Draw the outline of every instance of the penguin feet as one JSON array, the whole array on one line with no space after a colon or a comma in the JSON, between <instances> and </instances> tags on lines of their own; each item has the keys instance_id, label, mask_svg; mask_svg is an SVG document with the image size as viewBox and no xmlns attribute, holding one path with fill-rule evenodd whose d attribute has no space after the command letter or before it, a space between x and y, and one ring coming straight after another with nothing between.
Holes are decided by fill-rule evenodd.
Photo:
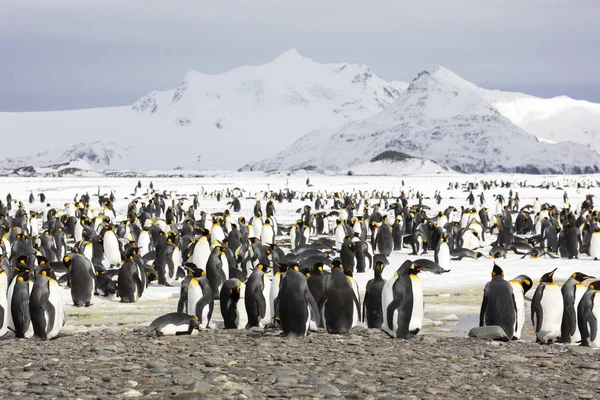
<instances>
[{"instance_id":1,"label":"penguin feet","mask_svg":"<svg viewBox=\"0 0 600 400\"><path fill-rule=\"evenodd\" d=\"M85 307L90 307L91 306L91 302L89 301L85 303Z\"/></svg>"}]
</instances>

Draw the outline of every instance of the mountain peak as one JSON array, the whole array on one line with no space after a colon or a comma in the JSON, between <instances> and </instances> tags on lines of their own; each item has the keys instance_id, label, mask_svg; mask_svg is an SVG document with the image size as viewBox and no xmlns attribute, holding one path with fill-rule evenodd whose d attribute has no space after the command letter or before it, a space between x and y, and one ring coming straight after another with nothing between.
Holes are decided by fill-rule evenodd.
<instances>
[{"instance_id":1,"label":"mountain peak","mask_svg":"<svg viewBox=\"0 0 600 400\"><path fill-rule=\"evenodd\" d=\"M433 69L432 76L438 80L451 84L455 86L460 87L476 88L476 85L466 80L457 74L450 70L442 66L438 66Z\"/></svg>"},{"instance_id":2,"label":"mountain peak","mask_svg":"<svg viewBox=\"0 0 600 400\"><path fill-rule=\"evenodd\" d=\"M313 62L310 58L305 57L300 54L296 48L290 48L274 59L272 63L277 63L300 62Z\"/></svg>"}]
</instances>

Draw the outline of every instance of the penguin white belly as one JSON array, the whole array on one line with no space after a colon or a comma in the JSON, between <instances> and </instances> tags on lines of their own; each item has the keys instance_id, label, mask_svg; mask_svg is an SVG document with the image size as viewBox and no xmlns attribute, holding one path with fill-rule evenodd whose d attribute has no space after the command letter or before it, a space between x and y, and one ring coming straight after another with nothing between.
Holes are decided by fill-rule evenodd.
<instances>
[{"instance_id":1,"label":"penguin white belly","mask_svg":"<svg viewBox=\"0 0 600 400\"><path fill-rule=\"evenodd\" d=\"M533 211L536 215L537 214L541 211L541 205L539 201L537 200L536 200L533 205Z\"/></svg>"},{"instance_id":2,"label":"penguin white belly","mask_svg":"<svg viewBox=\"0 0 600 400\"><path fill-rule=\"evenodd\" d=\"M594 295L594 305L592 311L593 314L596 319L597 328L600 328L600 299L595 299L596 295ZM600 348L600 331L597 330L597 334L595 340L591 340L591 337L588 339L589 347L594 348ZM590 332L591 331L589 327L588 328L588 332Z\"/></svg>"},{"instance_id":3,"label":"penguin white belly","mask_svg":"<svg viewBox=\"0 0 600 400\"><path fill-rule=\"evenodd\" d=\"M61 293L61 289L58 284L54 279L49 279L49 296L48 300L54 307L54 326L50 327L48 326L46 327L47 333L47 339L49 340L57 336L60 330L65 322L65 316L63 308L63 302ZM48 321L48 316L46 316L46 321Z\"/></svg>"},{"instance_id":4,"label":"penguin white belly","mask_svg":"<svg viewBox=\"0 0 600 400\"><path fill-rule=\"evenodd\" d=\"M12 250L11 248L11 244L8 240L6 236L3 236L2 239L6 253L5 252L6 257L10 259Z\"/></svg>"},{"instance_id":5,"label":"penguin white belly","mask_svg":"<svg viewBox=\"0 0 600 400\"><path fill-rule=\"evenodd\" d=\"M83 255L91 262L92 262L93 254L93 246L91 242L87 242L85 246L83 251Z\"/></svg>"},{"instance_id":6,"label":"penguin white belly","mask_svg":"<svg viewBox=\"0 0 600 400\"><path fill-rule=\"evenodd\" d=\"M479 246L479 240L475 237L471 231L466 231L463 235L463 248L474 250L478 248Z\"/></svg>"},{"instance_id":7,"label":"penguin white belly","mask_svg":"<svg viewBox=\"0 0 600 400\"><path fill-rule=\"evenodd\" d=\"M590 252L590 257L595 260L600 260L600 232L594 232L591 237L589 250Z\"/></svg>"},{"instance_id":8,"label":"penguin white belly","mask_svg":"<svg viewBox=\"0 0 600 400\"><path fill-rule=\"evenodd\" d=\"M413 332L422 328L422 324L424 315L424 306L422 286L420 279L417 275L411 275L410 276L411 280L413 296L413 306L412 313L409 324L409 332Z\"/></svg>"},{"instance_id":9,"label":"penguin white belly","mask_svg":"<svg viewBox=\"0 0 600 400\"><path fill-rule=\"evenodd\" d=\"M159 228L164 232L167 232L167 226L166 221L162 220L158 220L157 222L156 220L156 225L160 227Z\"/></svg>"},{"instance_id":10,"label":"penguin white belly","mask_svg":"<svg viewBox=\"0 0 600 400\"><path fill-rule=\"evenodd\" d=\"M208 260L211 252L208 242L205 238L201 238L194 247L194 251L192 257L192 261L198 268L205 269Z\"/></svg>"},{"instance_id":11,"label":"penguin white belly","mask_svg":"<svg viewBox=\"0 0 600 400\"><path fill-rule=\"evenodd\" d=\"M148 231L144 230L140 233L140 234L138 238L138 247L140 247L139 252L140 256L142 257L148 253L149 252L150 240L150 236Z\"/></svg>"},{"instance_id":12,"label":"penguin white belly","mask_svg":"<svg viewBox=\"0 0 600 400\"><path fill-rule=\"evenodd\" d=\"M291 230L290 228L290 242L291 250L294 250L296 246L295 247L296 241L296 231L295 226L292 226Z\"/></svg>"},{"instance_id":13,"label":"penguin white belly","mask_svg":"<svg viewBox=\"0 0 600 400\"><path fill-rule=\"evenodd\" d=\"M248 323L248 318L245 305L245 284L242 283L240 290L240 297L236 305L237 322L236 329L244 329Z\"/></svg>"},{"instance_id":14,"label":"penguin white belly","mask_svg":"<svg viewBox=\"0 0 600 400\"><path fill-rule=\"evenodd\" d=\"M229 278L229 265L228 260L225 254L226 253L221 253L220 258L220 259L222 263L222 268L225 275L227 281Z\"/></svg>"},{"instance_id":15,"label":"penguin white belly","mask_svg":"<svg viewBox=\"0 0 600 400\"><path fill-rule=\"evenodd\" d=\"M39 229L38 222L37 218L31 218L30 222L31 228L31 235L36 236L39 234Z\"/></svg>"},{"instance_id":16,"label":"penguin white belly","mask_svg":"<svg viewBox=\"0 0 600 400\"><path fill-rule=\"evenodd\" d=\"M577 311L578 305L587 289L585 285L580 283L575 286L574 306L575 312L575 321L578 321L578 315ZM575 331L571 338L571 344L575 344L581 341L581 332L580 334L578 323L575 323Z\"/></svg>"},{"instance_id":17,"label":"penguin white belly","mask_svg":"<svg viewBox=\"0 0 600 400\"><path fill-rule=\"evenodd\" d=\"M173 336L178 334L176 333L186 332L190 329L188 324L177 325L173 324L168 324L164 326L159 330L162 335L167 336Z\"/></svg>"},{"instance_id":18,"label":"penguin white belly","mask_svg":"<svg viewBox=\"0 0 600 400\"><path fill-rule=\"evenodd\" d=\"M502 204L499 202L497 202L496 207L495 213L496 215L501 214L502 214L503 209L502 208Z\"/></svg>"},{"instance_id":19,"label":"penguin white belly","mask_svg":"<svg viewBox=\"0 0 600 400\"><path fill-rule=\"evenodd\" d=\"M188 291L187 313L190 315L196 315L196 306L198 302L202 297L203 293L198 281L196 278L192 278L189 283Z\"/></svg>"},{"instance_id":20,"label":"penguin white belly","mask_svg":"<svg viewBox=\"0 0 600 400\"><path fill-rule=\"evenodd\" d=\"M354 294L354 295L358 301L358 305L355 304L353 308L353 312L352 327L359 325L360 321L359 317L360 309L360 298L358 285L355 279L351 277L348 277L349 280L351 284Z\"/></svg>"},{"instance_id":21,"label":"penguin white belly","mask_svg":"<svg viewBox=\"0 0 600 400\"><path fill-rule=\"evenodd\" d=\"M106 231L103 242L103 247L105 254L106 259L110 265L116 265L120 264L121 260L121 256L119 248L119 244L115 234L111 231Z\"/></svg>"},{"instance_id":22,"label":"penguin white belly","mask_svg":"<svg viewBox=\"0 0 600 400\"><path fill-rule=\"evenodd\" d=\"M344 240L345 235L345 231L341 225L340 225L336 227L335 234L335 238L336 250L340 251Z\"/></svg>"},{"instance_id":23,"label":"penguin white belly","mask_svg":"<svg viewBox=\"0 0 600 400\"><path fill-rule=\"evenodd\" d=\"M450 269L450 254L449 247L446 242L442 242L439 246L438 253L438 264L444 269Z\"/></svg>"},{"instance_id":24,"label":"penguin white belly","mask_svg":"<svg viewBox=\"0 0 600 400\"><path fill-rule=\"evenodd\" d=\"M547 285L543 292L543 295L540 302L543 312L543 317L540 329L537 333L538 338L543 342L550 340L553 340L560 336L561 330L562 318L564 306L560 287L553 283Z\"/></svg>"},{"instance_id":25,"label":"penguin white belly","mask_svg":"<svg viewBox=\"0 0 600 400\"><path fill-rule=\"evenodd\" d=\"M7 292L8 288L7 281L7 274L3 270L0 274L0 307L3 311L3 317L0 321L0 337L3 337L8 331L8 317L10 313L8 306Z\"/></svg>"},{"instance_id":26,"label":"penguin white belly","mask_svg":"<svg viewBox=\"0 0 600 400\"><path fill-rule=\"evenodd\" d=\"M221 226L215 224L212 228L211 233L211 239L219 241L221 244L225 238L225 235Z\"/></svg>"},{"instance_id":27,"label":"penguin white belly","mask_svg":"<svg viewBox=\"0 0 600 400\"><path fill-rule=\"evenodd\" d=\"M515 331L513 335L516 339L520 339L524 325L525 321L525 303L523 293L523 288L520 282L516 282L510 281L513 291L517 312L517 323Z\"/></svg>"},{"instance_id":28,"label":"penguin white belly","mask_svg":"<svg viewBox=\"0 0 600 400\"><path fill-rule=\"evenodd\" d=\"M272 318L271 305L270 298L271 282L269 279L267 274L263 274L263 282L264 288L263 286L262 294L265 300L265 316L259 322L259 326L262 327L266 325L271 322Z\"/></svg>"},{"instance_id":29,"label":"penguin white belly","mask_svg":"<svg viewBox=\"0 0 600 400\"><path fill-rule=\"evenodd\" d=\"M260 238L262 231L263 224L261 219L257 217L256 216L253 220L252 224L253 230L253 236L252 237Z\"/></svg>"},{"instance_id":30,"label":"penguin white belly","mask_svg":"<svg viewBox=\"0 0 600 400\"><path fill-rule=\"evenodd\" d=\"M269 225L265 225L262 230L260 240L263 244L273 244L274 242L273 228Z\"/></svg>"},{"instance_id":31,"label":"penguin white belly","mask_svg":"<svg viewBox=\"0 0 600 400\"><path fill-rule=\"evenodd\" d=\"M74 234L74 238L75 242L77 242L81 241L83 232L83 227L82 225L78 220L76 224L75 223Z\"/></svg>"},{"instance_id":32,"label":"penguin white belly","mask_svg":"<svg viewBox=\"0 0 600 400\"><path fill-rule=\"evenodd\" d=\"M275 299L278 297L281 279L281 273L277 272L273 277L270 285L269 294L269 302L271 310L271 321L275 321L274 320L276 316Z\"/></svg>"},{"instance_id":33,"label":"penguin white belly","mask_svg":"<svg viewBox=\"0 0 600 400\"><path fill-rule=\"evenodd\" d=\"M393 300L393 286L397 278L395 275L394 277L386 281L382 290L382 307L383 319L382 330L394 337L396 336L396 330L394 326L390 327L388 325L387 310L390 304ZM393 325L396 325L397 317L397 311L394 311Z\"/></svg>"},{"instance_id":34,"label":"penguin white belly","mask_svg":"<svg viewBox=\"0 0 600 400\"><path fill-rule=\"evenodd\" d=\"M183 263L182 260L181 251L180 251L178 246L175 246L172 256L172 260L173 264L174 267L172 273L167 267L167 270L165 276L167 283L171 283L176 280L177 272L179 268Z\"/></svg>"}]
</instances>

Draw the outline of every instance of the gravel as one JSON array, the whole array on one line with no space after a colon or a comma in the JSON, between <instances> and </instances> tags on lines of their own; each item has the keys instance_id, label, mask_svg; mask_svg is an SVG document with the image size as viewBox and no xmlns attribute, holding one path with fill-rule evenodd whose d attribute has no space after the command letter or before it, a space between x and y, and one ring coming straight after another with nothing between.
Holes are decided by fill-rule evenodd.
<instances>
[{"instance_id":1,"label":"gravel","mask_svg":"<svg viewBox=\"0 0 600 400\"><path fill-rule=\"evenodd\" d=\"M106 399L144 398L211 399L280 398L416 399L495 398L533 399L551 397L558 399L600 398L600 352L576 346L540 345L528 341L507 343L465 338L422 335L410 340L392 340L379 330L356 327L347 336L329 335L321 330L303 338L285 338L276 330L207 330L196 336L148 337L144 328L116 330L109 329L62 335L51 341L22 340L7 338L0 340L0 349L3 361L0 368L0 398L61 398Z\"/></svg>"}]
</instances>

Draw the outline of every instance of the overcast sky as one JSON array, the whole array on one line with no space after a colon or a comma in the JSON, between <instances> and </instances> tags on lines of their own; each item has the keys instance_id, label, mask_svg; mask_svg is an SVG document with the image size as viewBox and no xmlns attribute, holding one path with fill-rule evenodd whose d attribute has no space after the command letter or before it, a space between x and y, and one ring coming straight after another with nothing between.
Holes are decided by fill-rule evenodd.
<instances>
[{"instance_id":1,"label":"overcast sky","mask_svg":"<svg viewBox=\"0 0 600 400\"><path fill-rule=\"evenodd\" d=\"M0 111L52 110L130 104L149 91L174 88L189 69L216 74L245 64L254 65L265 63L291 47L318 62L364 62L382 79L411 81L420 71L441 65L484 87L526 92L543 97L565 94L575 98L600 102L600 0L422 0L418 1L258 0L247 1L205 0L35 0L0 0Z\"/></svg>"}]
</instances>

